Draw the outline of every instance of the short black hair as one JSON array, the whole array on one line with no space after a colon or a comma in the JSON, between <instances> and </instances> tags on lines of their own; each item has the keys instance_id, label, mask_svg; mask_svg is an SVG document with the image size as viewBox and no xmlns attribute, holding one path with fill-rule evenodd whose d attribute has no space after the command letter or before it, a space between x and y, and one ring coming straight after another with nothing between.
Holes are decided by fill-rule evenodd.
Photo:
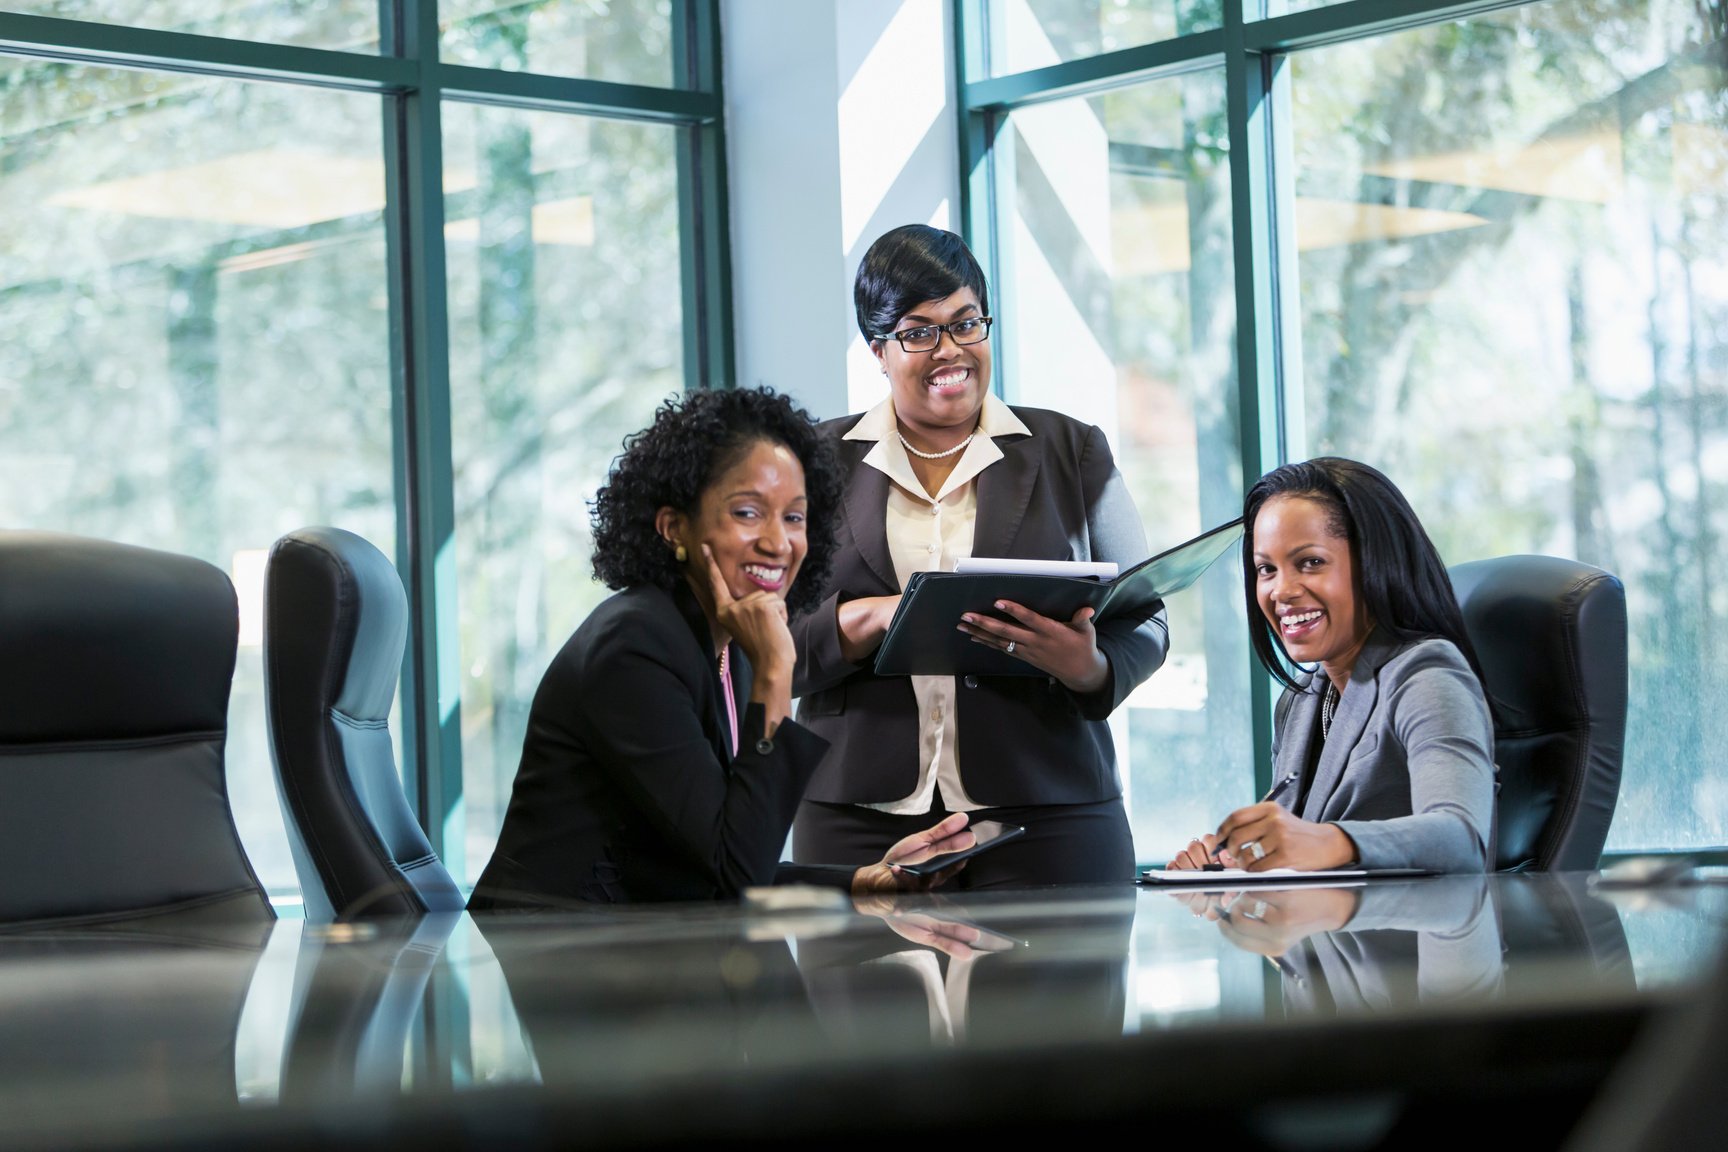
<instances>
[{"instance_id":1,"label":"short black hair","mask_svg":"<svg viewBox=\"0 0 1728 1152\"><path fill-rule=\"evenodd\" d=\"M819 603L836 550L834 528L842 496L842 473L832 444L818 433L813 418L786 396L765 387L729 390L700 390L670 397L659 406L652 425L625 438L625 451L615 459L608 480L590 504L594 540L593 569L596 578L614 590L644 584L671 590L684 581L684 570L656 528L658 509L667 506L694 517L702 494L711 482L763 440L784 446L797 457L803 469L807 503L807 554L786 600L791 614L809 610Z\"/></svg>"},{"instance_id":2,"label":"short black hair","mask_svg":"<svg viewBox=\"0 0 1728 1152\"><path fill-rule=\"evenodd\" d=\"M866 340L873 342L881 335L891 332L899 319L923 302L943 299L965 287L973 290L983 314L989 315L988 289L982 267L959 235L921 223L896 227L875 240L862 258L855 278L854 299L857 325Z\"/></svg>"},{"instance_id":3,"label":"short black hair","mask_svg":"<svg viewBox=\"0 0 1728 1152\"><path fill-rule=\"evenodd\" d=\"M1274 497L1299 497L1314 501L1326 510L1328 527L1335 537L1347 540L1351 554L1356 598L1379 630L1402 642L1437 636L1453 642L1482 681L1481 668L1468 636L1447 568L1407 499L1384 474L1367 464L1340 457L1319 457L1274 468L1253 485L1244 501L1243 569L1253 651L1261 664L1286 687L1299 687L1293 671L1297 666L1259 607L1254 556L1254 524L1259 511Z\"/></svg>"}]
</instances>

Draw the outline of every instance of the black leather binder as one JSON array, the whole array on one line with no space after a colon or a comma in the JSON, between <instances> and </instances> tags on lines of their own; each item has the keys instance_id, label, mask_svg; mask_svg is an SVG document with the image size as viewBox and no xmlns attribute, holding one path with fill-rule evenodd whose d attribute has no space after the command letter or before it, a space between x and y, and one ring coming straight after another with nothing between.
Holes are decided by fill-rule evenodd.
<instances>
[{"instance_id":1,"label":"black leather binder","mask_svg":"<svg viewBox=\"0 0 1728 1152\"><path fill-rule=\"evenodd\" d=\"M1161 607L1164 598L1192 584L1241 537L1243 523L1237 518L1137 564L1109 580L1084 577L1003 573L918 572L911 577L875 659L874 672L883 675L936 675L959 674L1041 676L1045 673L958 630L961 614L968 612L1007 618L992 607L997 600L1009 600L1054 618L1067 620L1083 605L1095 607L1095 622L1122 615L1148 619Z\"/></svg>"}]
</instances>

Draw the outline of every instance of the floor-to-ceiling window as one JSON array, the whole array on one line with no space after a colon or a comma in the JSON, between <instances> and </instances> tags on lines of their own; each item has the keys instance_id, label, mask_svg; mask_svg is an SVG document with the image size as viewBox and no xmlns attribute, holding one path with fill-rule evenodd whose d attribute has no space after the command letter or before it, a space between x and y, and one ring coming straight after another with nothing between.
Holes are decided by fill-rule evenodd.
<instances>
[{"instance_id":1,"label":"floor-to-ceiling window","mask_svg":"<svg viewBox=\"0 0 1728 1152\"><path fill-rule=\"evenodd\" d=\"M607 590L590 578L589 503L628 433L651 422L654 406L684 387L675 127L468 105L446 113L445 189L449 248L457 585L461 602L463 839L469 880L483 868L501 828L534 691L550 658Z\"/></svg>"},{"instance_id":2,"label":"floor-to-ceiling window","mask_svg":"<svg viewBox=\"0 0 1728 1152\"><path fill-rule=\"evenodd\" d=\"M697 0L332 0L328 2L45 0L0 12L0 392L0 524L99 536L196 555L230 572L242 602L241 646L230 712L228 786L245 847L266 885L280 895L297 887L270 768L261 684L260 579L270 544L288 529L327 523L359 533L396 559L415 612L396 733L411 795L452 873L470 882L492 849L516 764L528 702L550 655L604 591L588 572L587 503L624 438L670 393L726 381L728 353L716 16Z\"/></svg>"},{"instance_id":3,"label":"floor-to-ceiling window","mask_svg":"<svg viewBox=\"0 0 1728 1152\"><path fill-rule=\"evenodd\" d=\"M1631 709L1623 786L1608 849L1701 848L1728 845L1728 789L1719 747L1728 686L1728 596L1711 575L1728 553L1728 209L1728 15L1716 0L1550 0L1521 4L1444 0L960 0L966 229L991 258L1006 323L1000 369L1009 397L1102 414L1155 543L1224 516L1258 472L1283 460L1336 452L1380 466L1408 492L1449 563L1520 551L1568 555L1612 570L1626 582L1631 620ZM1173 660L1130 703L1125 728L1131 811L1141 858L1153 862L1266 784L1267 687L1248 667L1237 572L1220 569L1172 604Z\"/></svg>"},{"instance_id":4,"label":"floor-to-ceiling window","mask_svg":"<svg viewBox=\"0 0 1728 1152\"><path fill-rule=\"evenodd\" d=\"M1309 454L1332 452L1385 463L1419 509L1449 562L1524 551L1568 555L1616 572L1627 587L1631 660L1627 755L1610 848L1691 847L1728 843L1728 776L1723 751L1728 709L1728 599L1714 576L1728 549L1728 119L1722 31L1693 0L1534 4L1318 49L1292 57L1293 141L1302 392L1299 420Z\"/></svg>"},{"instance_id":5,"label":"floor-to-ceiling window","mask_svg":"<svg viewBox=\"0 0 1728 1152\"><path fill-rule=\"evenodd\" d=\"M972 158L988 178L974 196L972 223L994 266L1002 324L1000 377L1010 402L1061 409L1104 428L1137 503L1154 552L1237 516L1242 468L1238 430L1234 342L1237 323L1225 71L1216 61L1067 95L1058 87L1022 101L1010 94L1024 76L1136 45L1158 44L1218 27L1216 10L1064 2L993 4L970 66L1007 79L971 86L972 102L989 101L984 147ZM1251 682L1242 606L1232 562L1227 560L1167 604L1172 640L1168 662L1111 718L1137 847L1142 860L1160 860L1235 804L1252 772Z\"/></svg>"}]
</instances>

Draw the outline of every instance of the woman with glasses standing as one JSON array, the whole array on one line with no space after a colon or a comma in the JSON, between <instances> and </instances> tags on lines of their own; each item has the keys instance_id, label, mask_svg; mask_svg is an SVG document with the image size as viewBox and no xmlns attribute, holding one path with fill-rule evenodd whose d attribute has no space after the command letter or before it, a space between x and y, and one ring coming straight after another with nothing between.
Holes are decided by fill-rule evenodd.
<instances>
[{"instance_id":1,"label":"woman with glasses standing","mask_svg":"<svg viewBox=\"0 0 1728 1152\"><path fill-rule=\"evenodd\" d=\"M1028 676L877 676L871 666L908 578L920 570L950 570L962 556L1115 562L1124 569L1149 555L1142 523L1100 428L1054 411L1008 406L991 394L991 319L984 272L958 235L912 224L880 236L861 261L854 287L856 319L890 385L890 396L871 411L825 422L846 474L838 553L816 609L796 618L798 720L832 745L806 790L794 828L793 851L797 861L872 862L901 837L952 811L1024 825L1026 834L970 861L954 883L963 888L1128 881L1137 866L1107 718L1164 661L1168 642L1165 615L1093 625L1089 607L1069 619L1052 619L1005 600L996 607L1012 619L965 616L954 626L1030 666Z\"/></svg>"}]
</instances>

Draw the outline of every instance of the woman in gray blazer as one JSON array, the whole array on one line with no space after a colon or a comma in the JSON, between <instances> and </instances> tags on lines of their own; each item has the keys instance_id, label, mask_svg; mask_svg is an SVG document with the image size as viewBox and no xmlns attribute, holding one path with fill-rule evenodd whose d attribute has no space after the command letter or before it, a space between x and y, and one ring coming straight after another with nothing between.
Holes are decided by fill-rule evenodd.
<instances>
[{"instance_id":1,"label":"woman in gray blazer","mask_svg":"<svg viewBox=\"0 0 1728 1152\"><path fill-rule=\"evenodd\" d=\"M1258 481L1245 500L1244 575L1255 655L1286 688L1277 710L1274 744L1275 784L1265 800L1228 814L1215 833L1195 838L1168 867L1197 868L1213 859L1249 870L1408 867L1444 872L1486 871L1493 856L1495 777L1492 722L1479 671L1446 568L1407 500L1382 473L1358 461L1325 457L1277 468Z\"/></svg>"},{"instance_id":2,"label":"woman in gray blazer","mask_svg":"<svg viewBox=\"0 0 1728 1152\"><path fill-rule=\"evenodd\" d=\"M871 862L899 838L953 811L1023 825L1027 833L971 860L954 883L964 888L1128 881L1137 865L1107 718L1162 663L1168 646L1165 613L1093 623L1089 607L1069 619L1054 619L1004 601L1005 618L965 615L951 625L1024 664L1027 675L876 675L872 662L907 581L916 571L948 570L962 556L1115 562L1124 569L1149 555L1140 518L1100 428L1051 410L1008 406L991 394L992 321L983 271L958 235L925 225L907 225L880 236L861 261L854 290L857 323L888 381L889 395L875 409L824 423L846 476L835 563L813 611L796 618L798 720L832 746L807 788L793 831L797 861Z\"/></svg>"}]
</instances>

